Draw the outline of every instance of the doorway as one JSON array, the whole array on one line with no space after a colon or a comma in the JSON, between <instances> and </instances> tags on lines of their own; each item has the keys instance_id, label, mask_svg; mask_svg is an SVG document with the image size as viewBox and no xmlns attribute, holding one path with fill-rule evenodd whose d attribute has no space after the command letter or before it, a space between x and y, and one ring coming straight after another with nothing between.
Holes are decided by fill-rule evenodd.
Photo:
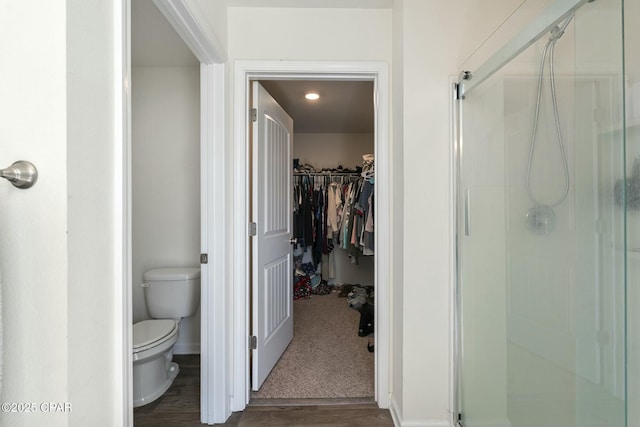
<instances>
[{"instance_id":1,"label":"doorway","mask_svg":"<svg viewBox=\"0 0 640 427\"><path fill-rule=\"evenodd\" d=\"M376 308L375 317L375 383L374 398L380 407L388 408L389 372L389 278L390 265L389 188L389 129L388 66L382 63L304 63L280 61L272 62L237 61L235 65L235 82L234 93L235 105L234 184L234 263L234 305L233 358L245 362L233 365L234 391L232 401L232 411L243 410L249 402L250 396L249 374L250 354L246 345L250 332L250 294L249 290L250 276L250 246L247 237L247 225L250 221L249 204L250 187L249 182L250 149L248 129L250 82L254 80L286 80L369 81L373 83L374 123L374 153L376 160L376 234L375 238L376 258L374 275Z\"/></svg>"},{"instance_id":2,"label":"doorway","mask_svg":"<svg viewBox=\"0 0 640 427\"><path fill-rule=\"evenodd\" d=\"M130 143L131 151L129 179L131 186L131 281L133 325L152 318L144 288L147 271L158 268L177 267L199 268L201 225L200 163L201 116L201 75L200 62L151 0L137 0L131 3L131 138ZM163 418L177 405L182 405L185 411L200 419L199 386L193 379L200 372L192 366L200 363L200 307L192 313L184 316L177 323L177 337L171 349L172 372L159 389L149 387L157 377L141 375L139 356L141 339L133 332L133 423L140 426L153 417ZM187 388L188 394L196 397L188 400L172 392L178 387Z\"/></svg>"},{"instance_id":3,"label":"doorway","mask_svg":"<svg viewBox=\"0 0 640 427\"><path fill-rule=\"evenodd\" d=\"M374 227L375 149L373 80L263 80L252 83L252 97L256 113L252 114L254 175L252 221L258 225L252 244L252 256L262 259L262 234L268 234L284 244L283 250L291 255L294 265L283 284L258 283L263 280L261 261L254 257L251 293L252 335L256 337L256 347L251 356L252 403L266 399L333 399L374 398L375 269ZM279 115L292 118L291 139L282 145L289 147L293 161L281 150L283 164L277 168L271 155L267 176L262 168L265 147L273 145L269 134L262 134L262 129ZM269 343L279 340L263 339L264 319L274 319L264 314L276 307L292 307L293 339L289 337L275 353ZM280 185L271 196L268 182L281 175L286 190L279 216L283 227L291 220L292 227L274 235L266 230L269 212L260 208L263 199L275 204ZM259 297L265 286L287 287L283 300L277 304ZM283 321L274 323L274 337L292 327ZM292 236L295 241L292 254L288 240ZM318 99L306 99L307 94L316 94ZM269 250L269 259L278 255ZM289 121L282 122L283 130Z\"/></svg>"},{"instance_id":4,"label":"doorway","mask_svg":"<svg viewBox=\"0 0 640 427\"><path fill-rule=\"evenodd\" d=\"M174 51L176 46L187 44L190 55L197 57L199 76L199 113L200 219L200 254L196 254L195 263L201 262L201 302L200 359L202 363L200 374L200 412L196 417L203 423L224 422L229 413L229 382L228 367L224 365L228 333L225 294L225 283L227 271L225 267L227 256L222 242L227 240L227 225L219 219L225 217L225 205L216 202L224 198L227 167L225 152L225 100L224 95L226 53L217 39L206 29L206 20L199 11L194 9L183 0L153 0L153 4L160 12L175 32L171 37L151 37L155 48L143 49L148 54L164 54ZM123 404L128 410L128 425L133 425L132 404L127 395ZM130 369L126 374L125 383L130 391L132 384L132 375ZM125 360L131 363L131 348L127 347ZM127 321L127 336L131 337L132 322ZM131 244L132 239L130 226L127 237L127 247ZM131 310L131 288L127 290L129 297L128 305ZM126 42L131 45L131 34L127 31ZM132 260L129 256L127 269L131 271ZM127 174L124 182L132 182ZM131 146L130 136L126 145ZM194 170L198 165L189 164ZM130 0L127 7L133 7ZM131 195L131 187L126 192ZM158 40L165 41L159 45Z\"/></svg>"}]
</instances>

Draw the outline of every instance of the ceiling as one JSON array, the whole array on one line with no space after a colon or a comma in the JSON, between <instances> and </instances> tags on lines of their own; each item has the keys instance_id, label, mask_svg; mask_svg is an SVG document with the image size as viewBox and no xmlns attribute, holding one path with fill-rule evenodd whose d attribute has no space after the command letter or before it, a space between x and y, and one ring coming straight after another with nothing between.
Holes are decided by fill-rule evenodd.
<instances>
[{"instance_id":1,"label":"ceiling","mask_svg":"<svg viewBox=\"0 0 640 427\"><path fill-rule=\"evenodd\" d=\"M151 0L131 0L131 63L133 67L197 66L199 62L177 33L170 25Z\"/></svg>"},{"instance_id":2,"label":"ceiling","mask_svg":"<svg viewBox=\"0 0 640 427\"><path fill-rule=\"evenodd\" d=\"M288 81L260 81L265 88L292 118L294 122L294 132L299 133L374 133L373 81L304 81L290 80ZM311 91L318 93L321 97L315 101L309 101L305 99L304 94Z\"/></svg>"},{"instance_id":3,"label":"ceiling","mask_svg":"<svg viewBox=\"0 0 640 427\"><path fill-rule=\"evenodd\" d=\"M314 80L306 81L298 80L280 81L269 80L260 82L293 119L295 133L374 133L373 83L369 81L326 81ZM132 67L175 67L196 66L200 64L190 50L156 7L151 0L132 0L131 5L131 59ZM310 5L327 4L328 0L271 0L269 6L294 4L298 7L313 7ZM359 7L389 4L392 0L337 0L339 4ZM230 6L238 6L265 5L264 0L226 0ZM310 103L303 97L307 91L316 91L320 96L319 100Z\"/></svg>"}]
</instances>

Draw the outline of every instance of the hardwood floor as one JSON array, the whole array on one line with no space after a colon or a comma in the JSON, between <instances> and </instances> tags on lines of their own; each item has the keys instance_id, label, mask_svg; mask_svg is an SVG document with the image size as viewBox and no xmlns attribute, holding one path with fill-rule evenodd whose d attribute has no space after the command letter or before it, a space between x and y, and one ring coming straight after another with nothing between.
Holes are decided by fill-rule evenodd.
<instances>
[{"instance_id":1,"label":"hardwood floor","mask_svg":"<svg viewBox=\"0 0 640 427\"><path fill-rule=\"evenodd\" d=\"M242 414L236 424L223 424L228 426L249 427L272 427L289 426L304 427L311 426L316 427L320 426L333 427L357 427L361 426L394 427L389 411L378 408L375 403L362 404L316 405L294 406L255 406L250 404Z\"/></svg>"},{"instance_id":2,"label":"hardwood floor","mask_svg":"<svg viewBox=\"0 0 640 427\"><path fill-rule=\"evenodd\" d=\"M380 427L394 427L389 411L378 408L375 403L366 399L351 400L347 399L303 399L293 400L265 399L253 401L243 412L233 413L226 423L218 425L230 427L308 427L357 427L361 426ZM201 427L200 418L200 368L199 355L177 355L173 358L180 366L180 373L172 385L162 397L152 403L134 409L134 426L139 427Z\"/></svg>"},{"instance_id":3,"label":"hardwood floor","mask_svg":"<svg viewBox=\"0 0 640 427\"><path fill-rule=\"evenodd\" d=\"M134 426L139 427L145 426L170 427L183 427L200 426L200 355L175 355L174 360L179 364L180 372L169 389L157 400L147 405L134 409Z\"/></svg>"}]
</instances>

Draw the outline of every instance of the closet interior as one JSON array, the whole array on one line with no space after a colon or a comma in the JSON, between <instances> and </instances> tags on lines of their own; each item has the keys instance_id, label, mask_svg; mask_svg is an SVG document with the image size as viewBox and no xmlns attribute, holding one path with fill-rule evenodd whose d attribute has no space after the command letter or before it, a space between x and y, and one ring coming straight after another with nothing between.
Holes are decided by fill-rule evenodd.
<instances>
[{"instance_id":1,"label":"closet interior","mask_svg":"<svg viewBox=\"0 0 640 427\"><path fill-rule=\"evenodd\" d=\"M294 257L293 285L294 339L260 389L251 395L252 399L269 398L297 399L302 398L370 398L374 396L375 276L375 249L374 240L375 218L375 183L373 83L364 81L283 81L267 80L260 83L292 118L294 124L292 178ZM320 99L311 102L304 100L304 94L310 90L320 93ZM335 107L321 105L330 100Z\"/></svg>"}]
</instances>

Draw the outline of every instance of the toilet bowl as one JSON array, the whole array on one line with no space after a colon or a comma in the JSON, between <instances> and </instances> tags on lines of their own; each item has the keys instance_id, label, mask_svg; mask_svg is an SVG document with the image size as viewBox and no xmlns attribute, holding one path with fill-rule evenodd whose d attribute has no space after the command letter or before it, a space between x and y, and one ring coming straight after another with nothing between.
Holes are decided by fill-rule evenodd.
<instances>
[{"instance_id":1,"label":"toilet bowl","mask_svg":"<svg viewBox=\"0 0 640 427\"><path fill-rule=\"evenodd\" d=\"M163 394L169 388L179 371L177 363L172 362L173 353L172 349L178 337L178 322L171 319L155 319L151 320L144 320L133 325L133 406L138 407L154 401Z\"/></svg>"},{"instance_id":2,"label":"toilet bowl","mask_svg":"<svg viewBox=\"0 0 640 427\"><path fill-rule=\"evenodd\" d=\"M173 361L173 347L178 338L179 322L184 317L192 316L197 310L200 300L200 268L161 268L147 271L144 275L145 281L142 285L148 310L153 319L141 321L133 325L132 349L133 369L133 406L138 407L152 402L162 396L171 385L179 372L179 365Z\"/></svg>"}]
</instances>

